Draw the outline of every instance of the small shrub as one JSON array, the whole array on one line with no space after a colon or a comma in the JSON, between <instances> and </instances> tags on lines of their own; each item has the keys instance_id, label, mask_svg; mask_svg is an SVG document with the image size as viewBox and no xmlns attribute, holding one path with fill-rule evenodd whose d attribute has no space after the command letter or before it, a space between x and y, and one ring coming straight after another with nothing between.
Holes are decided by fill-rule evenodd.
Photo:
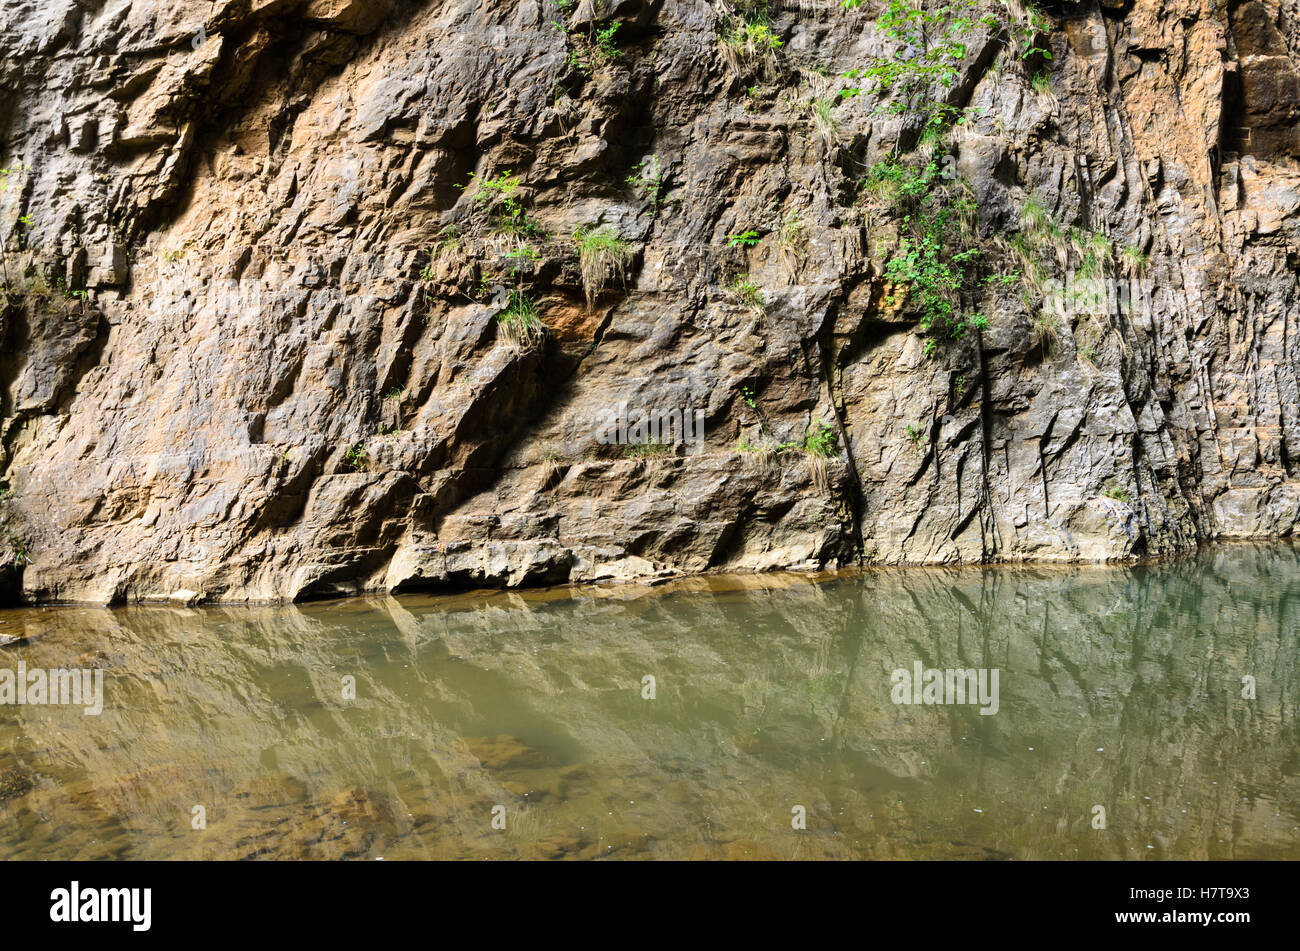
<instances>
[{"instance_id":1,"label":"small shrub","mask_svg":"<svg viewBox=\"0 0 1300 951\"><path fill-rule=\"evenodd\" d=\"M621 58L622 54L616 44L615 36L621 24L615 21L610 26L595 31L594 48L597 58L606 63L615 61Z\"/></svg>"},{"instance_id":2,"label":"small shrub","mask_svg":"<svg viewBox=\"0 0 1300 951\"><path fill-rule=\"evenodd\" d=\"M734 247L742 246L747 248L755 246L759 244L761 240L757 231L752 230L748 230L740 234L732 235L727 235L727 247Z\"/></svg>"}]
</instances>

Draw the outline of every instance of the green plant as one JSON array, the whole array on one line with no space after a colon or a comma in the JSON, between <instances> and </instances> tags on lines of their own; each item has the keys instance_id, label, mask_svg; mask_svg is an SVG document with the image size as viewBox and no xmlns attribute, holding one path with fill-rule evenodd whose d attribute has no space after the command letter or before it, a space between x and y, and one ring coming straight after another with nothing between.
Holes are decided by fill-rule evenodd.
<instances>
[{"instance_id":1,"label":"green plant","mask_svg":"<svg viewBox=\"0 0 1300 951\"><path fill-rule=\"evenodd\" d=\"M1021 211L1021 222L1028 236L1038 246L1048 243L1058 244L1063 241L1065 234L1064 230L1047 209L1037 198L1031 195L1025 202Z\"/></svg>"},{"instance_id":2,"label":"green plant","mask_svg":"<svg viewBox=\"0 0 1300 951\"><path fill-rule=\"evenodd\" d=\"M1101 276L1107 272L1114 257L1114 250L1111 240L1104 233L1096 232L1089 234L1075 231L1077 236L1075 250L1080 258L1080 262L1076 272L1080 277L1093 278Z\"/></svg>"},{"instance_id":3,"label":"green plant","mask_svg":"<svg viewBox=\"0 0 1300 951\"><path fill-rule=\"evenodd\" d=\"M536 265L541 259L540 253L527 244L522 244L506 252L503 257L508 264L508 276L514 278L517 285L522 274L532 272Z\"/></svg>"},{"instance_id":4,"label":"green plant","mask_svg":"<svg viewBox=\"0 0 1300 951\"><path fill-rule=\"evenodd\" d=\"M890 51L871 60L864 68L845 71L843 79L864 81L839 93L842 98L873 92L880 100L877 110L904 117L904 130L892 154L871 166L859 186L865 195L885 204L900 221L898 249L885 264L885 276L895 283L886 303L905 305L916 312L921 332L934 335L923 347L927 356L937 355L939 338L957 339L988 328L987 316L973 309L978 294L989 288L987 259L976 228L978 208L972 188L957 175L949 144L952 129L963 124L972 113L952 105L944 91L953 87L965 67L971 42L980 31L1005 28L1018 39L1036 39L1042 18L1029 17L1029 25L1020 24L1019 4L1006 3L1008 24L992 13L980 14L981 0L954 0L928 4L920 0L887 0L875 21L875 29L892 42ZM862 7L862 0L842 0L846 10Z\"/></svg>"},{"instance_id":5,"label":"green plant","mask_svg":"<svg viewBox=\"0 0 1300 951\"><path fill-rule=\"evenodd\" d=\"M29 551L24 540L20 537L11 533L8 537L8 541L14 552L13 563L14 569L20 569L33 563Z\"/></svg>"},{"instance_id":6,"label":"green plant","mask_svg":"<svg viewBox=\"0 0 1300 951\"><path fill-rule=\"evenodd\" d=\"M577 0L554 0L555 15L558 19L553 19L549 21L551 26L560 31L567 33L568 29L567 20L571 15L573 7Z\"/></svg>"},{"instance_id":7,"label":"green plant","mask_svg":"<svg viewBox=\"0 0 1300 951\"><path fill-rule=\"evenodd\" d=\"M776 53L783 45L768 23L766 3L742 5L737 13L724 17L720 43L725 59L736 75L743 76L755 71L762 75L773 75L779 70Z\"/></svg>"},{"instance_id":8,"label":"green plant","mask_svg":"<svg viewBox=\"0 0 1300 951\"><path fill-rule=\"evenodd\" d=\"M513 236L519 240L527 236L545 237L545 233L538 224L527 215L519 196L520 178L508 170L492 178L481 178L474 173L470 174L471 183L476 182L478 186L474 194L474 202L489 215L493 231L498 234ZM461 188L469 186L455 186Z\"/></svg>"},{"instance_id":9,"label":"green plant","mask_svg":"<svg viewBox=\"0 0 1300 951\"><path fill-rule=\"evenodd\" d=\"M988 327L987 318L981 314L966 315L961 308L961 292L968 283L973 264L981 253L978 248L968 247L953 251L947 241L950 219L949 209L939 208L934 214L918 216L919 232L903 239L895 255L886 263L886 275L892 280L907 284L909 300L914 303L919 314L919 326L923 332L942 332L952 339L959 339L971 330L982 331ZM935 348L929 347L930 356Z\"/></svg>"},{"instance_id":10,"label":"green plant","mask_svg":"<svg viewBox=\"0 0 1300 951\"><path fill-rule=\"evenodd\" d=\"M385 394L384 399L395 402L399 404L403 402L405 397L405 388L393 387Z\"/></svg>"},{"instance_id":11,"label":"green plant","mask_svg":"<svg viewBox=\"0 0 1300 951\"><path fill-rule=\"evenodd\" d=\"M1051 95L1051 78L1050 73L1044 70L1036 73L1031 80L1031 88L1036 95L1043 96Z\"/></svg>"},{"instance_id":12,"label":"green plant","mask_svg":"<svg viewBox=\"0 0 1300 951\"><path fill-rule=\"evenodd\" d=\"M423 253L428 259L420 274L421 280L432 283L436 278L436 263L445 256L464 250L464 243L459 231L455 225L448 225L439 231L435 243L430 247L424 249Z\"/></svg>"},{"instance_id":13,"label":"green plant","mask_svg":"<svg viewBox=\"0 0 1300 951\"><path fill-rule=\"evenodd\" d=\"M551 482L552 478L561 472L562 467L559 454L555 450L551 449L543 453L542 480L543 488ZM551 503L554 504L555 500L554 494L551 499Z\"/></svg>"},{"instance_id":14,"label":"green plant","mask_svg":"<svg viewBox=\"0 0 1300 951\"><path fill-rule=\"evenodd\" d=\"M822 458L830 458L833 454L835 446L835 436L833 428L828 424L817 422L805 435L803 446L804 451L810 455Z\"/></svg>"},{"instance_id":15,"label":"green plant","mask_svg":"<svg viewBox=\"0 0 1300 951\"><path fill-rule=\"evenodd\" d=\"M650 458L672 454L672 445L652 439L644 443L637 443L629 444L624 448L624 458Z\"/></svg>"},{"instance_id":16,"label":"green plant","mask_svg":"<svg viewBox=\"0 0 1300 951\"><path fill-rule=\"evenodd\" d=\"M783 253L789 255L797 261L803 257L807 249L808 240L805 225L797 208L790 208L782 218L780 230L780 243Z\"/></svg>"},{"instance_id":17,"label":"green plant","mask_svg":"<svg viewBox=\"0 0 1300 951\"><path fill-rule=\"evenodd\" d=\"M829 148L839 139L839 124L834 114L833 110L838 101L833 98L814 98L807 104L814 128L825 147Z\"/></svg>"},{"instance_id":18,"label":"green plant","mask_svg":"<svg viewBox=\"0 0 1300 951\"><path fill-rule=\"evenodd\" d=\"M1033 2L1026 1L1021 3L1020 19L1011 25L1010 32L1013 47L1022 61L1037 56L1048 62L1052 59L1052 52L1039 44L1039 36L1050 28L1050 24L1046 17Z\"/></svg>"},{"instance_id":19,"label":"green plant","mask_svg":"<svg viewBox=\"0 0 1300 951\"><path fill-rule=\"evenodd\" d=\"M1042 311L1031 321L1036 337L1044 355L1048 353L1059 343L1060 333L1057 316L1046 311Z\"/></svg>"},{"instance_id":20,"label":"green plant","mask_svg":"<svg viewBox=\"0 0 1300 951\"><path fill-rule=\"evenodd\" d=\"M357 470L365 469L368 459L368 452L363 442L358 442L347 450L345 454L345 459L347 463Z\"/></svg>"},{"instance_id":21,"label":"green plant","mask_svg":"<svg viewBox=\"0 0 1300 951\"><path fill-rule=\"evenodd\" d=\"M1103 490L1102 495L1106 497L1125 504L1129 504L1131 500L1129 492L1116 481L1111 479Z\"/></svg>"},{"instance_id":22,"label":"green plant","mask_svg":"<svg viewBox=\"0 0 1300 951\"><path fill-rule=\"evenodd\" d=\"M965 315L962 298L978 288L981 251L976 245L974 227L976 206L965 183L950 176L948 156L939 156L933 145L928 153L908 159L892 155L870 166L858 188L888 206L901 220L903 234L894 256L886 263L886 277L905 286L908 299L917 311L922 332L942 333L956 340L971 330L984 330L988 321L980 314ZM901 303L901 299L890 296L886 303ZM927 353L934 354L935 348L927 345Z\"/></svg>"},{"instance_id":23,"label":"green plant","mask_svg":"<svg viewBox=\"0 0 1300 951\"><path fill-rule=\"evenodd\" d=\"M1062 270L1068 266L1071 250L1075 243L1067 232L1037 198L1031 195L1022 206L1020 218L1021 232L1012 239L1011 246L1021 260L1023 269L1036 289L1049 277L1043 261L1050 255Z\"/></svg>"},{"instance_id":24,"label":"green plant","mask_svg":"<svg viewBox=\"0 0 1300 951\"><path fill-rule=\"evenodd\" d=\"M912 445L913 452L918 456L924 455L924 447L926 440L925 434L920 427L909 424L906 427L906 433Z\"/></svg>"},{"instance_id":25,"label":"green plant","mask_svg":"<svg viewBox=\"0 0 1300 951\"><path fill-rule=\"evenodd\" d=\"M656 217L662 206L663 172L657 155L651 155L633 167L632 172L625 181L641 192L649 203L651 218Z\"/></svg>"},{"instance_id":26,"label":"green plant","mask_svg":"<svg viewBox=\"0 0 1300 951\"><path fill-rule=\"evenodd\" d=\"M832 427L819 421L811 425L800 441L782 443L771 449L774 454L780 454L793 452L802 454L807 460L814 485L819 491L825 491L828 487L826 463L834 455L835 443L834 431Z\"/></svg>"},{"instance_id":27,"label":"green plant","mask_svg":"<svg viewBox=\"0 0 1300 951\"><path fill-rule=\"evenodd\" d=\"M570 67L586 75L590 75L592 71L592 67L583 60L578 50L570 50L565 63Z\"/></svg>"},{"instance_id":28,"label":"green plant","mask_svg":"<svg viewBox=\"0 0 1300 951\"><path fill-rule=\"evenodd\" d=\"M615 279L626 281L628 267L633 257L631 245L620 237L609 227L594 229L579 227L573 235L578 251L580 276L589 310L593 307L600 292L611 281Z\"/></svg>"},{"instance_id":29,"label":"green plant","mask_svg":"<svg viewBox=\"0 0 1300 951\"><path fill-rule=\"evenodd\" d=\"M23 282L23 288L24 292L38 297L47 298L52 295L52 288L44 273L34 266L30 266L24 275Z\"/></svg>"},{"instance_id":30,"label":"green plant","mask_svg":"<svg viewBox=\"0 0 1300 951\"><path fill-rule=\"evenodd\" d=\"M535 301L521 290L516 289L509 292L506 308L497 316L498 326L506 339L524 345L529 345L542 339L546 329L538 313Z\"/></svg>"},{"instance_id":31,"label":"green plant","mask_svg":"<svg viewBox=\"0 0 1300 951\"><path fill-rule=\"evenodd\" d=\"M614 22L606 28L596 30L594 34L594 49L598 59L604 62L612 62L621 58L622 54L617 46L614 38L621 24L618 22Z\"/></svg>"},{"instance_id":32,"label":"green plant","mask_svg":"<svg viewBox=\"0 0 1300 951\"><path fill-rule=\"evenodd\" d=\"M965 375L958 375L955 380L954 386L957 400L959 403L964 397L967 386L967 379Z\"/></svg>"},{"instance_id":33,"label":"green plant","mask_svg":"<svg viewBox=\"0 0 1300 951\"><path fill-rule=\"evenodd\" d=\"M759 287L750 280L748 274L743 274L736 277L734 281L728 286L729 293L743 305L759 315L763 315L765 311L765 303L763 294Z\"/></svg>"},{"instance_id":34,"label":"green plant","mask_svg":"<svg viewBox=\"0 0 1300 951\"><path fill-rule=\"evenodd\" d=\"M1132 277L1139 277L1144 274L1149 262L1149 255L1136 245L1125 245L1120 252L1121 264L1126 274Z\"/></svg>"},{"instance_id":35,"label":"green plant","mask_svg":"<svg viewBox=\"0 0 1300 951\"><path fill-rule=\"evenodd\" d=\"M21 228L18 233L19 248L27 248L30 236L30 232L33 226L33 220L31 214L26 214L18 217L17 221Z\"/></svg>"},{"instance_id":36,"label":"green plant","mask_svg":"<svg viewBox=\"0 0 1300 951\"><path fill-rule=\"evenodd\" d=\"M884 98L895 95L895 102L882 104L879 109L899 114L912 113L918 115L925 130L950 124L957 111L940 97L920 98L932 84L948 89L955 82L966 57L970 35L981 24L991 28L998 22L990 15L974 17L979 0L953 0L929 11L917 0L890 0L875 22L876 29L902 47L892 54L876 58L866 68L849 70L843 75L848 79L865 78L874 82L874 91ZM844 0L843 5L847 10L861 6L863 0ZM850 88L843 95L852 96L862 92L861 88Z\"/></svg>"},{"instance_id":37,"label":"green plant","mask_svg":"<svg viewBox=\"0 0 1300 951\"><path fill-rule=\"evenodd\" d=\"M752 230L748 230L740 234L732 235L727 235L727 247L734 247L741 246L746 247L752 247L758 245L761 240L757 231Z\"/></svg>"}]
</instances>

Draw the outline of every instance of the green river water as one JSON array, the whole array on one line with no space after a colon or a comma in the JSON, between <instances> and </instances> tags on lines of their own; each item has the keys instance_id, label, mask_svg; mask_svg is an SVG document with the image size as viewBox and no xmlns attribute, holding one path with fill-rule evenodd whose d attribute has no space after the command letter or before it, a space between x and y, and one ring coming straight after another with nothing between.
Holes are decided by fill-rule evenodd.
<instances>
[{"instance_id":1,"label":"green river water","mask_svg":"<svg viewBox=\"0 0 1300 951\"><path fill-rule=\"evenodd\" d=\"M103 672L103 712L62 705L0 705L0 857L40 859L433 858L874 858L1035 859L1300 858L1300 547L1225 545L1191 558L1134 567L991 568L875 570L829 577L770 575L693 579L665 585L361 599L283 607L57 607L0 611L0 638L22 638L0 649L0 669L86 668ZM978 704L895 704L890 672L924 667L998 670L998 712L982 716Z\"/></svg>"}]
</instances>

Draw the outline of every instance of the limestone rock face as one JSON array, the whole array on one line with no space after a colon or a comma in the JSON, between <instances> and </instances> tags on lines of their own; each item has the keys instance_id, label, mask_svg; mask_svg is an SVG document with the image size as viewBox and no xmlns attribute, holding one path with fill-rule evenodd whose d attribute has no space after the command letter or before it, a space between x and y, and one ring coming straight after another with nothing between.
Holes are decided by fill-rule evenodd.
<instances>
[{"instance_id":1,"label":"limestone rock face","mask_svg":"<svg viewBox=\"0 0 1300 951\"><path fill-rule=\"evenodd\" d=\"M840 99L844 73L892 50L869 4L849 12L830 0L769 0L768 19L781 44L767 55L738 52L719 38L748 5L719 0L16 0L0 9L0 218L6 291L0 305L0 599L101 601L290 599L365 591L618 580L704 571L999 560L1110 560L1189 550L1215 537L1291 535L1300 516L1300 352L1295 248L1300 247L1300 10L1295 0L1160 0L1046 9L1048 59L1023 59L1006 7L987 4L999 25L975 29L948 102L970 110L944 151L978 208L974 226L990 261L1006 263L1031 199L1068 235L1105 235L1102 301L1045 322L1053 292L1014 277L967 303L989 318L984 332L946 341L921 334L907 288L887 279L900 229L863 186L866 169L919 132L869 94ZM1063 249L1050 277L1077 291L1070 251ZM626 243L580 253L578 228ZM665 422L656 444L640 421Z\"/></svg>"}]
</instances>

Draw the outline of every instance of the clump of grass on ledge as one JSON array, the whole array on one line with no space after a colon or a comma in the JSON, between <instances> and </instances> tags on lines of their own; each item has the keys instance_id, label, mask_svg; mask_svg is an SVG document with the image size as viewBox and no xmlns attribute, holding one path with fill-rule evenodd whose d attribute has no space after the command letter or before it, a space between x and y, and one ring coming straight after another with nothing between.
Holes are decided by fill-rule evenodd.
<instances>
[{"instance_id":1,"label":"clump of grass on ledge","mask_svg":"<svg viewBox=\"0 0 1300 951\"><path fill-rule=\"evenodd\" d=\"M1127 245L1121 249L1120 254L1121 265L1129 276L1136 277L1141 277L1146 270L1149 260L1149 255L1136 245Z\"/></svg>"},{"instance_id":2,"label":"clump of grass on ledge","mask_svg":"<svg viewBox=\"0 0 1300 951\"><path fill-rule=\"evenodd\" d=\"M513 289L509 294L507 306L497 317L499 332L509 341L525 346L538 342L543 338L546 329L538 313L535 301L523 291Z\"/></svg>"},{"instance_id":3,"label":"clump of grass on ledge","mask_svg":"<svg viewBox=\"0 0 1300 951\"><path fill-rule=\"evenodd\" d=\"M1112 479L1106 485L1102 492L1103 496L1128 505L1131 501L1131 496L1127 489L1119 485L1117 481Z\"/></svg>"},{"instance_id":4,"label":"clump of grass on ledge","mask_svg":"<svg viewBox=\"0 0 1300 951\"><path fill-rule=\"evenodd\" d=\"M629 459L658 457L672 454L672 445L653 439L643 444L628 444L624 451L624 457Z\"/></svg>"},{"instance_id":5,"label":"clump of grass on ledge","mask_svg":"<svg viewBox=\"0 0 1300 951\"><path fill-rule=\"evenodd\" d=\"M730 294L741 304L759 316L766 314L764 297L760 288L750 280L748 274L741 274L727 288Z\"/></svg>"},{"instance_id":6,"label":"clump of grass on ledge","mask_svg":"<svg viewBox=\"0 0 1300 951\"><path fill-rule=\"evenodd\" d=\"M725 59L736 75L743 76L752 71L765 76L779 73L779 64L776 53L784 45L771 28L766 0L735 0L735 9L724 16L720 39L720 46Z\"/></svg>"},{"instance_id":7,"label":"clump of grass on ledge","mask_svg":"<svg viewBox=\"0 0 1300 951\"><path fill-rule=\"evenodd\" d=\"M580 227L575 231L574 239L578 249L580 276L589 309L593 308L599 293L615 279L625 282L632 253L630 244L617 236L611 228L588 229Z\"/></svg>"},{"instance_id":8,"label":"clump of grass on ledge","mask_svg":"<svg viewBox=\"0 0 1300 951\"><path fill-rule=\"evenodd\" d=\"M827 472L827 461L834 456L835 448L835 438L834 429L828 424L819 422L810 426L801 441L780 444L772 451L777 454L791 452L802 453L806 458L814 485L820 491L826 491L829 487Z\"/></svg>"}]
</instances>

